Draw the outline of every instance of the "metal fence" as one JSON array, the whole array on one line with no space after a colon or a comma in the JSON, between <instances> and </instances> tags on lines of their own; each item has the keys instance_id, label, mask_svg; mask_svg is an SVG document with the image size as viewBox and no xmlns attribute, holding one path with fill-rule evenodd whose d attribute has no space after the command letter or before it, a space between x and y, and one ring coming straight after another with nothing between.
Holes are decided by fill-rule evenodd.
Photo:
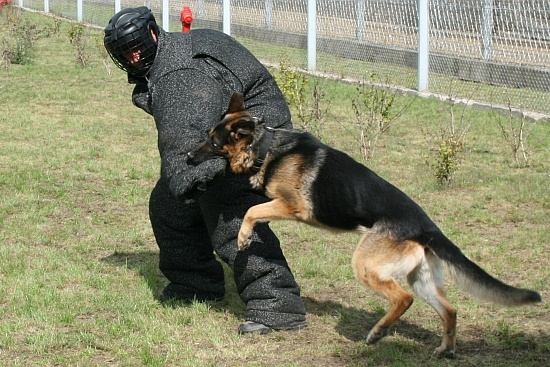
<instances>
[{"instance_id":1,"label":"metal fence","mask_svg":"<svg viewBox=\"0 0 550 367\"><path fill-rule=\"evenodd\" d=\"M311 69L345 79L364 80L375 75L378 81L413 90L420 89L419 76L423 70L428 75L427 90L432 93L502 105L550 114L550 0L151 0L147 1L127 0L18 0L20 6L49 12L66 17L104 26L116 9L132 6L148 5L164 27L173 31L181 29L179 19L182 6L189 6L193 12L193 27L217 28L237 37L280 46L295 53L292 60L298 68ZM426 65L419 64L419 2L427 2L427 43L429 51ZM277 63L283 55L265 51L270 47L251 49L261 60ZM306 51L315 50L313 57Z\"/></svg>"}]
</instances>

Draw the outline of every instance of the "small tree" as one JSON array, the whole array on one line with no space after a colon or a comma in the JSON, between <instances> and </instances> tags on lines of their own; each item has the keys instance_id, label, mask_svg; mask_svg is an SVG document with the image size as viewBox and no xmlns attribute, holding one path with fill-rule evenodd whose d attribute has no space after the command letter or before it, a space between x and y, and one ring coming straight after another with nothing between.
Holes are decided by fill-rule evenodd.
<instances>
[{"instance_id":1,"label":"small tree","mask_svg":"<svg viewBox=\"0 0 550 367\"><path fill-rule=\"evenodd\" d=\"M425 156L427 165L433 169L433 173L439 185L444 185L450 187L454 178L455 173L458 169L461 162L460 154L463 149L462 142L456 139L455 135L451 133L447 133L445 130L441 130L441 138L438 146L430 149L433 154L431 156L427 155Z\"/></svg>"},{"instance_id":2,"label":"small tree","mask_svg":"<svg viewBox=\"0 0 550 367\"><path fill-rule=\"evenodd\" d=\"M528 147L527 140L531 131L526 123L526 118L523 113L520 118L515 118L512 109L510 100L508 105L509 113L507 122L503 122L500 116L497 119L497 123L501 132L501 135L508 145L513 155L517 167L529 167L531 163L530 156L531 158L530 150Z\"/></svg>"},{"instance_id":3,"label":"small tree","mask_svg":"<svg viewBox=\"0 0 550 367\"><path fill-rule=\"evenodd\" d=\"M464 106L459 121L455 116L455 100L451 97L450 104L450 119L445 123L441 125L436 133L423 129L424 135L428 137L429 153L424 155L426 165L432 168L435 177L438 183L447 187L451 186L456 172L459 168L461 161L461 154L464 148L465 136L471 124L471 122L465 120L466 103Z\"/></svg>"},{"instance_id":4,"label":"small tree","mask_svg":"<svg viewBox=\"0 0 550 367\"><path fill-rule=\"evenodd\" d=\"M34 44L39 35L43 30L39 29L37 25L29 23L23 16L23 12L20 8L16 8L8 4L0 13L0 25L4 26L7 30L7 34L1 41L1 57L0 62L8 69L12 63L22 65L32 63L34 56Z\"/></svg>"},{"instance_id":5,"label":"small tree","mask_svg":"<svg viewBox=\"0 0 550 367\"><path fill-rule=\"evenodd\" d=\"M297 116L300 121L300 128L305 131L309 131L315 134L320 140L322 137L321 126L327 116L330 103L325 103L324 98L325 100L326 94L318 78L314 78L311 87L311 95L305 100L305 107L302 112L302 113Z\"/></svg>"},{"instance_id":6,"label":"small tree","mask_svg":"<svg viewBox=\"0 0 550 367\"><path fill-rule=\"evenodd\" d=\"M89 36L85 34L85 27L81 24L74 24L68 32L69 40L70 44L74 46L76 50L76 62L84 68L89 66L91 57L87 49Z\"/></svg>"},{"instance_id":7,"label":"small tree","mask_svg":"<svg viewBox=\"0 0 550 367\"><path fill-rule=\"evenodd\" d=\"M296 110L298 119L303 120L306 113L306 86L309 81L305 74L293 69L284 55L283 55L279 63L279 72L274 75L275 79L285 98L288 105Z\"/></svg>"},{"instance_id":8,"label":"small tree","mask_svg":"<svg viewBox=\"0 0 550 367\"><path fill-rule=\"evenodd\" d=\"M311 86L311 95L308 94L308 87L310 80L304 73L292 68L284 56L283 56L279 64L279 72L274 74L275 79L284 96L286 101L290 108L294 110L296 118L299 123L298 127L304 131L309 131L314 133L321 139L321 134L320 127L327 114L328 107L324 107L322 102L326 95L320 84L319 79L313 77L313 83Z\"/></svg>"},{"instance_id":9,"label":"small tree","mask_svg":"<svg viewBox=\"0 0 550 367\"><path fill-rule=\"evenodd\" d=\"M105 68L108 75L111 75L112 71L112 66L113 64L109 55L106 49L105 48L103 40L103 33L102 35L101 33L96 35L95 40L95 46L101 60Z\"/></svg>"},{"instance_id":10,"label":"small tree","mask_svg":"<svg viewBox=\"0 0 550 367\"><path fill-rule=\"evenodd\" d=\"M360 151L363 161L367 161L374 156L376 150L379 137L386 132L394 121L405 109L396 112L394 106L396 95L378 87L373 82L376 76L373 72L370 76L370 83L361 83L356 87L357 95L351 102L360 136Z\"/></svg>"}]
</instances>

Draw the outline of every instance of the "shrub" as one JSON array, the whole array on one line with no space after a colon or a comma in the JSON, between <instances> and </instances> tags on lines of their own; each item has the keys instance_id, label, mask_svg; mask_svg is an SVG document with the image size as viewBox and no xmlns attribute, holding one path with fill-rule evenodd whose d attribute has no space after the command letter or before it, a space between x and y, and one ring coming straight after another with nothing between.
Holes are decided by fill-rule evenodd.
<instances>
[{"instance_id":1,"label":"shrub","mask_svg":"<svg viewBox=\"0 0 550 367\"><path fill-rule=\"evenodd\" d=\"M377 74L371 73L369 81L360 83L356 88L357 93L355 97L351 102L357 125L359 130L360 142L360 151L363 161L367 161L374 156L376 150L379 137L383 134L387 132L393 122L404 110L399 111L395 111L395 104L396 94L390 92L381 88L374 82Z\"/></svg>"},{"instance_id":2,"label":"shrub","mask_svg":"<svg viewBox=\"0 0 550 367\"><path fill-rule=\"evenodd\" d=\"M22 65L31 63L34 56L33 49L34 43L41 31L37 25L30 24L23 16L21 9L10 6L5 6L0 13L0 25L7 30L1 40L1 61L4 66L8 67L12 64L18 64Z\"/></svg>"},{"instance_id":3,"label":"shrub","mask_svg":"<svg viewBox=\"0 0 550 367\"><path fill-rule=\"evenodd\" d=\"M447 187L451 186L456 172L459 168L461 161L461 153L464 147L465 136L471 123L465 119L466 103L464 106L459 121L455 116L455 102L451 97L450 104L450 118L440 126L438 131L434 133L423 128L424 135L428 137L429 153L424 155L426 165L432 168L432 172L438 183Z\"/></svg>"},{"instance_id":4,"label":"shrub","mask_svg":"<svg viewBox=\"0 0 550 367\"><path fill-rule=\"evenodd\" d=\"M76 62L84 68L88 66L91 62L91 58L90 54L88 50L88 45L89 35L85 33L85 27L81 24L75 24L68 30L69 42L76 48Z\"/></svg>"},{"instance_id":5,"label":"shrub","mask_svg":"<svg viewBox=\"0 0 550 367\"><path fill-rule=\"evenodd\" d=\"M528 124L526 124L526 117L522 114L520 118L515 118L512 110L511 103L509 103L509 111L508 120L504 123L499 115L497 118L497 122L502 136L513 154L516 167L529 167L531 163L530 156L531 158L531 152L528 146L527 140L531 131Z\"/></svg>"}]
</instances>

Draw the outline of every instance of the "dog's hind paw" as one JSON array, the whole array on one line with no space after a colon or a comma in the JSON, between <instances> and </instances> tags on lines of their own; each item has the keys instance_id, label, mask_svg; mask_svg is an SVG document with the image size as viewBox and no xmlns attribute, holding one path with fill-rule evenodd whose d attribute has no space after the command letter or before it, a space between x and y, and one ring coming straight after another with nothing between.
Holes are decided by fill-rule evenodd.
<instances>
[{"instance_id":1,"label":"dog's hind paw","mask_svg":"<svg viewBox=\"0 0 550 367\"><path fill-rule=\"evenodd\" d=\"M438 358L446 358L453 359L455 356L455 350L453 349L448 349L444 347L439 347L434 350L433 355Z\"/></svg>"},{"instance_id":2,"label":"dog's hind paw","mask_svg":"<svg viewBox=\"0 0 550 367\"><path fill-rule=\"evenodd\" d=\"M369 333L366 339L366 343L369 344L374 344L387 335L389 329L385 328L381 328L374 327Z\"/></svg>"}]
</instances>

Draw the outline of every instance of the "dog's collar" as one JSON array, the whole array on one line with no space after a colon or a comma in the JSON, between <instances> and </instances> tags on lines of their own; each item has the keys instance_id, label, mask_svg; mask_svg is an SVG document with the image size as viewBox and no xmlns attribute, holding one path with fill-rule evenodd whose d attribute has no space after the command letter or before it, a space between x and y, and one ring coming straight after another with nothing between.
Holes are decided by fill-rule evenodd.
<instances>
[{"instance_id":1,"label":"dog's collar","mask_svg":"<svg viewBox=\"0 0 550 367\"><path fill-rule=\"evenodd\" d=\"M275 131L272 127L264 126L264 133L261 137L257 144L258 146L258 153L253 165L250 170L255 173L260 170L264 162L272 140Z\"/></svg>"}]
</instances>

